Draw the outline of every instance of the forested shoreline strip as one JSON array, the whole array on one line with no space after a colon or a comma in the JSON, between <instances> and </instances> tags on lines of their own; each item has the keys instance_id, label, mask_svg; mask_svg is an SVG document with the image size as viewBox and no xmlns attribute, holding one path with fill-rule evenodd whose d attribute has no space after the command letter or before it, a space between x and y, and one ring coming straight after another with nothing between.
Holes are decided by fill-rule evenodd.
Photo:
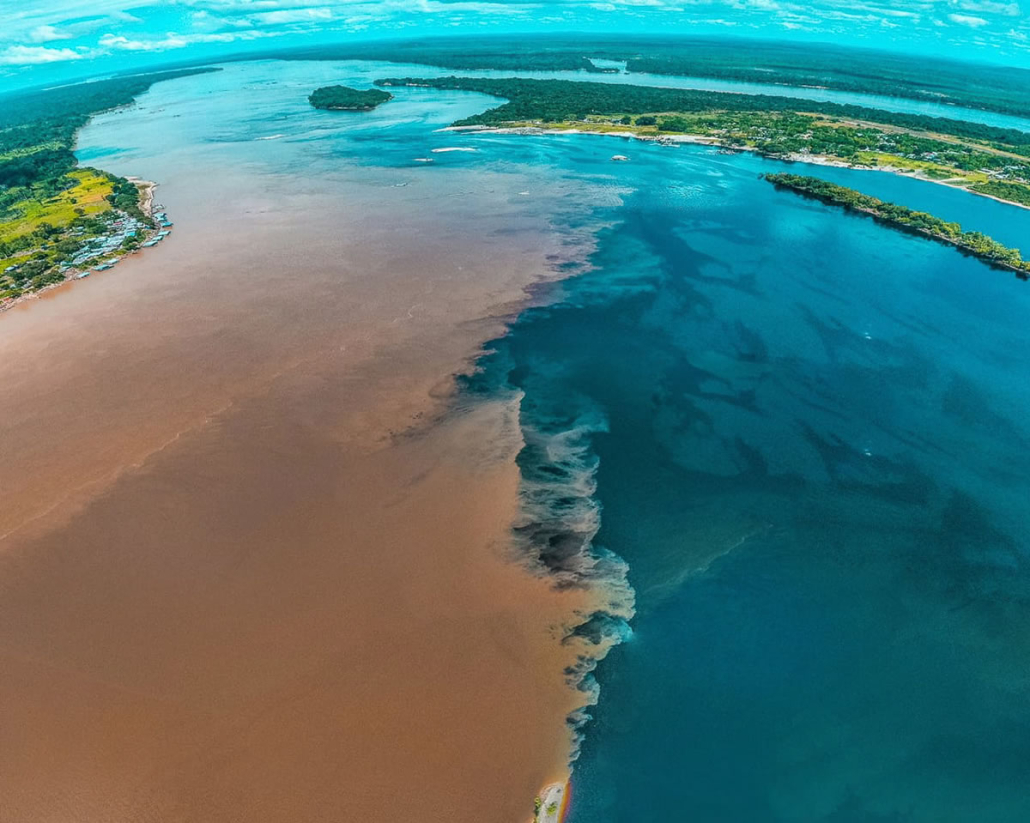
<instances>
[{"instance_id":1,"label":"forested shoreline strip","mask_svg":"<svg viewBox=\"0 0 1030 823\"><path fill-rule=\"evenodd\" d=\"M795 97L553 79L448 77L434 78L385 78L374 81L381 87L408 86L477 92L505 99L503 104L459 121L454 124L491 126L520 121L558 122L617 112L630 115L660 112L742 112L753 111L789 113L804 112L989 142L1003 146L1016 153L1030 157L1030 133L1014 129L928 115L900 113L854 105L801 99Z\"/></svg>"},{"instance_id":2,"label":"forested shoreline strip","mask_svg":"<svg viewBox=\"0 0 1030 823\"><path fill-rule=\"evenodd\" d=\"M506 102L453 124L457 127L553 129L571 129L677 141L685 136L726 148L751 150L768 157L804 161L814 160L906 174L1030 208L1030 133L973 123L771 96L555 80L444 77L429 79L384 79L376 82L384 86L418 86L473 91L499 97Z\"/></svg>"},{"instance_id":3,"label":"forested shoreline strip","mask_svg":"<svg viewBox=\"0 0 1030 823\"><path fill-rule=\"evenodd\" d=\"M878 222L904 232L925 237L957 248L965 254L976 258L992 267L1013 272L1021 280L1030 280L1030 261L1023 260L1019 250L1005 246L982 232L965 232L958 223L949 222L928 213L910 209L816 177L781 173L763 175L765 179L778 189L789 191L825 204L842 208L846 211L871 217Z\"/></svg>"},{"instance_id":4,"label":"forested shoreline strip","mask_svg":"<svg viewBox=\"0 0 1030 823\"><path fill-rule=\"evenodd\" d=\"M1003 113L1022 118L1030 108L1030 71L1014 67L868 49L807 42L803 45L773 40L678 35L581 33L573 35L486 35L474 38L449 36L416 37L364 42L329 43L288 48L263 49L234 56L230 59L339 60L373 60L434 66L452 70L577 71L589 75L619 72L610 62L625 64L626 72L706 78L787 86L823 88L844 92L879 95Z\"/></svg>"}]
</instances>

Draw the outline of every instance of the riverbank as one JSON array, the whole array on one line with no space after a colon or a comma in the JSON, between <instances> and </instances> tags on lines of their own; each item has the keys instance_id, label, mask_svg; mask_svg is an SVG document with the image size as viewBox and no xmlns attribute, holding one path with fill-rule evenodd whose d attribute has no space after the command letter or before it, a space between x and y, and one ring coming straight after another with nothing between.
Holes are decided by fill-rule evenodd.
<instances>
[{"instance_id":1,"label":"riverbank","mask_svg":"<svg viewBox=\"0 0 1030 823\"><path fill-rule=\"evenodd\" d=\"M156 182L144 180L133 176L129 176L125 178L135 185L140 192L140 197L139 206L143 214L149 218L153 218L154 212L154 197L157 186Z\"/></svg>"},{"instance_id":2,"label":"riverbank","mask_svg":"<svg viewBox=\"0 0 1030 823\"><path fill-rule=\"evenodd\" d=\"M152 247L163 240L170 232L172 222L166 218L155 224L155 203L154 199L157 183L133 177L125 177L138 191L138 207L146 222L142 222L123 211L116 211L108 224L111 231L106 234L99 234L83 247L87 251L80 251L81 262L76 264L63 264L59 270L62 278L16 296L0 299L0 314L64 286L73 281L84 279L98 273L110 270L128 256L139 254L146 247ZM27 261L30 251L22 255ZM92 251L89 244L96 244Z\"/></svg>"},{"instance_id":3,"label":"riverbank","mask_svg":"<svg viewBox=\"0 0 1030 823\"><path fill-rule=\"evenodd\" d=\"M828 205L840 207L846 211L871 217L878 222L899 231L923 237L956 248L964 254L974 257L993 268L1013 272L1020 280L1030 279L1030 263L1023 261L1019 250L1006 247L981 232L966 232L956 223L950 223L924 212L920 212L866 195L856 190L816 178L781 173L765 175L765 179L780 190L787 190Z\"/></svg>"},{"instance_id":4,"label":"riverbank","mask_svg":"<svg viewBox=\"0 0 1030 823\"><path fill-rule=\"evenodd\" d=\"M1028 205L978 191L948 179L939 179L924 173L887 164L854 164L831 156L797 152L784 155L763 151L760 147L736 145L717 137L669 133L655 134L622 129L592 129L559 125L552 127L542 125L480 126L450 126L447 130L470 133L522 134L529 135L564 134L581 134L610 137L669 145L689 144L715 147L734 152L747 152L770 159L822 166L884 172L944 186L1022 209L1030 210Z\"/></svg>"}]
</instances>

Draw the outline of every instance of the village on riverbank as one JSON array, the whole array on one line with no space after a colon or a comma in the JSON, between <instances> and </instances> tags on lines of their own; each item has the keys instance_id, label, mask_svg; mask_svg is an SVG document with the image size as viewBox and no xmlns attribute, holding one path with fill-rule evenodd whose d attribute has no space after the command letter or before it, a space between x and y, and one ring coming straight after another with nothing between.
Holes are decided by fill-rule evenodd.
<instances>
[{"instance_id":1,"label":"village on riverbank","mask_svg":"<svg viewBox=\"0 0 1030 823\"><path fill-rule=\"evenodd\" d=\"M75 217L63 225L56 225L37 218L38 225L32 236L35 242L0 259L0 312L73 279L84 279L94 273L110 270L126 256L157 245L170 235L173 225L166 211L153 201L155 183L137 180L130 183L138 190L138 207L129 212L116 207L106 198L108 208L103 208L91 215L74 213ZM82 170L89 175L93 170Z\"/></svg>"},{"instance_id":2,"label":"village on riverbank","mask_svg":"<svg viewBox=\"0 0 1030 823\"><path fill-rule=\"evenodd\" d=\"M157 244L169 235L172 225L167 214L154 204L155 184L80 165L75 149L78 130L95 114L128 106L155 82L217 70L208 66L142 75L109 78L43 90L30 90L9 95L0 109L0 311L65 282L112 268L126 255Z\"/></svg>"}]
</instances>

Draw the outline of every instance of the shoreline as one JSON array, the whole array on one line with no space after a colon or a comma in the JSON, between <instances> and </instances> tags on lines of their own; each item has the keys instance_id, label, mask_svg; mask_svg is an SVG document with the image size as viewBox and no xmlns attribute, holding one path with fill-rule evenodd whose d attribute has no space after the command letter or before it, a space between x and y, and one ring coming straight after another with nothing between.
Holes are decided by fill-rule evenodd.
<instances>
[{"instance_id":1,"label":"shoreline","mask_svg":"<svg viewBox=\"0 0 1030 823\"><path fill-rule=\"evenodd\" d=\"M571 793L569 782L563 783L551 783L544 788L536 799L533 823L563 823L567 811L569 798Z\"/></svg>"},{"instance_id":2,"label":"shoreline","mask_svg":"<svg viewBox=\"0 0 1030 823\"><path fill-rule=\"evenodd\" d=\"M134 176L127 176L125 179L134 184L140 192L140 200L139 205L142 212L149 218L153 218L154 200L155 192L158 184L156 182L147 180Z\"/></svg>"},{"instance_id":3,"label":"shoreline","mask_svg":"<svg viewBox=\"0 0 1030 823\"><path fill-rule=\"evenodd\" d=\"M749 152L768 159L831 167L884 172L936 184L1018 208L1030 210L1030 206L973 190L964 186L933 178L920 173L888 165L858 165L825 155L795 153L788 155L771 154L750 146L732 146L719 138L700 135L674 134L644 134L632 131L603 131L595 129L565 128L549 128L542 126L450 126L440 131L456 131L470 133L522 134L529 135L562 134L580 134L615 137L669 145L682 144L701 145L724 149L729 152Z\"/></svg>"},{"instance_id":4,"label":"shoreline","mask_svg":"<svg viewBox=\"0 0 1030 823\"><path fill-rule=\"evenodd\" d=\"M767 181L773 184L775 188L792 192L804 198L815 200L829 206L843 209L845 212L867 217L896 231L931 240L956 249L965 256L974 258L992 268L1012 273L1022 280L1030 280L1030 273L1024 268L987 256L966 244L959 238L952 237L924 228L907 224L882 213L871 207L865 207L836 199L780 179L766 176ZM813 181L818 178L808 178Z\"/></svg>"},{"instance_id":5,"label":"shoreline","mask_svg":"<svg viewBox=\"0 0 1030 823\"><path fill-rule=\"evenodd\" d=\"M96 273L101 273L107 269L97 270L92 264L81 267L70 267L65 270L63 279L57 282L48 284L36 290L24 293L16 297L0 301L0 314L41 296L55 289L66 286L71 282L84 279ZM125 178L136 186L139 193L139 207L147 220L153 221L155 204L154 197L158 183L130 176ZM108 269L127 257L141 252L143 243L153 241L160 229L154 224L144 229L140 245L134 250L117 253L105 259L104 263Z\"/></svg>"}]
</instances>

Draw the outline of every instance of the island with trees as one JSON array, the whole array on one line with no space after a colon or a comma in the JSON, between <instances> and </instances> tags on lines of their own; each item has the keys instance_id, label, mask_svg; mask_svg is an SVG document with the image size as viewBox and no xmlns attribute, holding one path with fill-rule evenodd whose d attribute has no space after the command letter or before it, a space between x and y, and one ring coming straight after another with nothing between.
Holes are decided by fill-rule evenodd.
<instances>
[{"instance_id":1,"label":"island with trees","mask_svg":"<svg viewBox=\"0 0 1030 823\"><path fill-rule=\"evenodd\" d=\"M568 130L628 134L651 139L690 140L791 160L819 159L842 165L894 171L957 187L1030 208L1030 132L928 115L898 113L858 106L785 97L549 79L444 77L387 79L376 81L383 86L414 85L478 92L505 99L506 103L453 124L468 127L541 130Z\"/></svg>"},{"instance_id":2,"label":"island with trees","mask_svg":"<svg viewBox=\"0 0 1030 823\"><path fill-rule=\"evenodd\" d=\"M341 85L320 87L310 94L308 99L311 105L318 109L337 111L350 111L367 112L392 99L392 95L378 88L360 90Z\"/></svg>"},{"instance_id":3,"label":"island with trees","mask_svg":"<svg viewBox=\"0 0 1030 823\"><path fill-rule=\"evenodd\" d=\"M99 170L78 166L74 151L75 133L95 114L130 104L155 82L217 70L208 68L193 68L18 92L0 96L0 310L23 296L90 271L92 267L106 268L119 256L151 241L158 229L149 212L150 188Z\"/></svg>"},{"instance_id":4,"label":"island with trees","mask_svg":"<svg viewBox=\"0 0 1030 823\"><path fill-rule=\"evenodd\" d=\"M841 207L847 211L871 217L876 221L902 231L926 237L957 248L965 254L975 257L993 267L1014 272L1022 280L1030 279L1030 261L1024 261L1019 250L1007 247L981 232L964 232L959 224L945 221L928 213L917 211L870 196L853 189L835 184L816 177L779 173L764 175L765 179L779 189L793 192L829 205Z\"/></svg>"}]
</instances>

